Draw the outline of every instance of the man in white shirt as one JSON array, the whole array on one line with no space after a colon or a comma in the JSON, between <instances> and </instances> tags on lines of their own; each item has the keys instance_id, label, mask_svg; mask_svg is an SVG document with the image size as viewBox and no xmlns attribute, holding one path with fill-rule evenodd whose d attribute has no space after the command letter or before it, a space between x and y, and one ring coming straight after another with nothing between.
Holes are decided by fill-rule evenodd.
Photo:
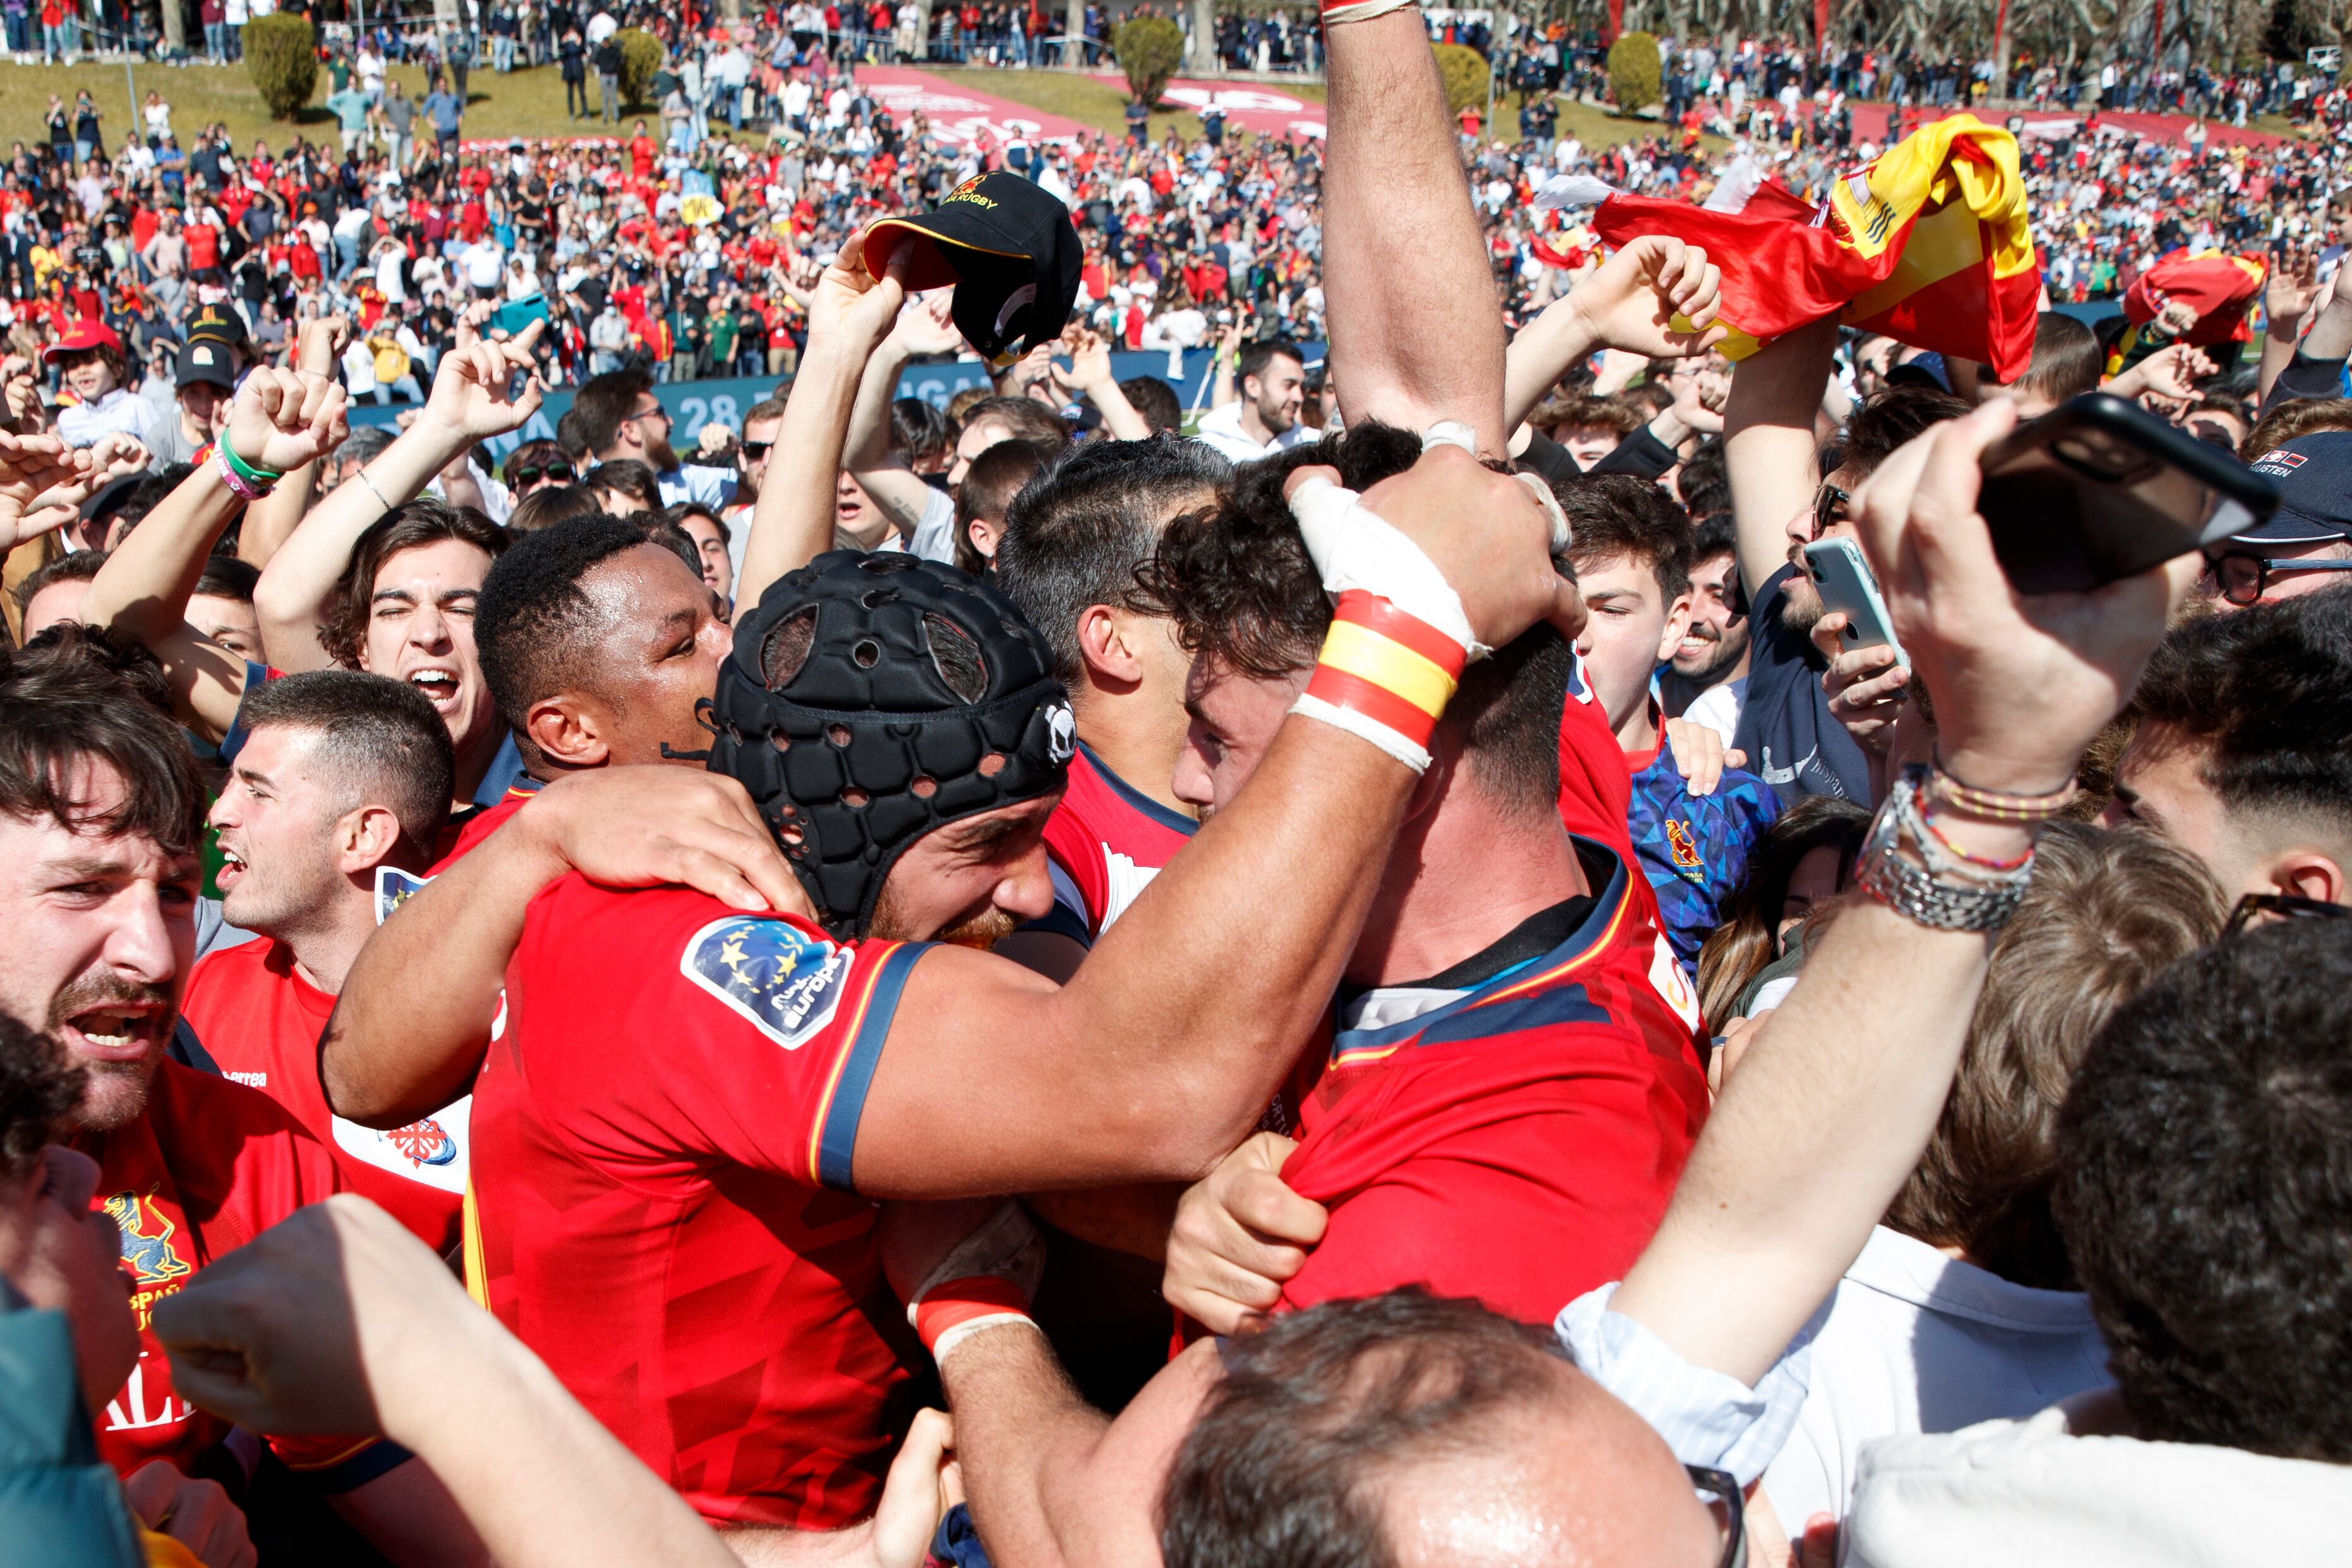
<instances>
[{"instance_id":1,"label":"man in white shirt","mask_svg":"<svg viewBox=\"0 0 2352 1568\"><path fill-rule=\"evenodd\" d=\"M602 42L618 29L619 23L606 11L600 7L590 18L585 32L585 40L592 48Z\"/></svg>"},{"instance_id":2,"label":"man in white shirt","mask_svg":"<svg viewBox=\"0 0 2352 1568\"><path fill-rule=\"evenodd\" d=\"M490 299L498 294L504 269L505 253L493 236L486 231L461 253L459 259L467 284L476 299Z\"/></svg>"},{"instance_id":3,"label":"man in white shirt","mask_svg":"<svg viewBox=\"0 0 2352 1568\"><path fill-rule=\"evenodd\" d=\"M1276 340L1254 342L1240 351L1236 371L1238 397L1213 409L1201 419L1195 437L1237 463L1268 456L1316 439L1318 433L1301 421L1305 384L1303 358L1295 345Z\"/></svg>"}]
</instances>

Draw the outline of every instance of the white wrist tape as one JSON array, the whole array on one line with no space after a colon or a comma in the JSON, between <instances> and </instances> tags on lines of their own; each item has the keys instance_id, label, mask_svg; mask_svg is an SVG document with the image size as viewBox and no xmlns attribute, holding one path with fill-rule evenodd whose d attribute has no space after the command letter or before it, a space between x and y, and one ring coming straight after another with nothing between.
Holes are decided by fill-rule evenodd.
<instances>
[{"instance_id":1,"label":"white wrist tape","mask_svg":"<svg viewBox=\"0 0 2352 1568\"><path fill-rule=\"evenodd\" d=\"M1297 487L1288 502L1326 589L1335 595L1357 588L1381 597L1463 646L1472 659L1492 651L1475 641L1457 594L1420 546L1362 504L1358 494L1318 475Z\"/></svg>"},{"instance_id":2,"label":"white wrist tape","mask_svg":"<svg viewBox=\"0 0 2352 1568\"><path fill-rule=\"evenodd\" d=\"M1351 3L1324 5L1320 18L1326 26L1370 19L1417 5L1419 0L1351 0Z\"/></svg>"}]
</instances>

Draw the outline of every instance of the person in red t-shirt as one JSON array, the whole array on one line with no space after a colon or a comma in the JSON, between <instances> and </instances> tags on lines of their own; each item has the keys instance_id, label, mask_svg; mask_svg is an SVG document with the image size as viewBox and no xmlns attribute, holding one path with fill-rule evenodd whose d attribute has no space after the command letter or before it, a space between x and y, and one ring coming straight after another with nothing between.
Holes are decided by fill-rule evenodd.
<instances>
[{"instance_id":1,"label":"person in red t-shirt","mask_svg":"<svg viewBox=\"0 0 2352 1568\"><path fill-rule=\"evenodd\" d=\"M656 145L648 133L646 122L641 120L636 122L635 132L628 144L632 174L638 181L650 177L657 154Z\"/></svg>"},{"instance_id":2,"label":"person in red t-shirt","mask_svg":"<svg viewBox=\"0 0 2352 1568\"><path fill-rule=\"evenodd\" d=\"M228 1251L341 1184L328 1152L268 1096L186 1064L200 1055L178 1027L177 1006L193 956L203 789L185 741L170 721L84 644L71 639L16 662L0 684L0 1014L41 1023L88 1071L81 1100L68 1119L74 1145L100 1167L92 1202L114 1221L142 1336L141 1359L99 1417L100 1452L125 1475L164 1458L181 1469L218 1462L243 1470L250 1459L217 1453L230 1428L173 1393L169 1365L147 1322L150 1309ZM396 1447L370 1438L270 1438L268 1447L359 1530L430 1559L478 1563L480 1547L431 1473Z\"/></svg>"},{"instance_id":3,"label":"person in red t-shirt","mask_svg":"<svg viewBox=\"0 0 2352 1568\"><path fill-rule=\"evenodd\" d=\"M229 759L229 777L209 816L225 864L216 875L225 921L262 939L214 952L194 965L181 1013L223 1073L275 1099L332 1153L348 1187L377 1201L440 1254L455 1256L467 1176L467 1104L462 1100L401 1128L382 1132L331 1117L319 1084L315 1047L352 959L377 924L379 868L415 872L425 866L447 810L455 765L446 724L415 687L352 670L289 674L248 694L241 710L242 743Z\"/></svg>"}]
</instances>

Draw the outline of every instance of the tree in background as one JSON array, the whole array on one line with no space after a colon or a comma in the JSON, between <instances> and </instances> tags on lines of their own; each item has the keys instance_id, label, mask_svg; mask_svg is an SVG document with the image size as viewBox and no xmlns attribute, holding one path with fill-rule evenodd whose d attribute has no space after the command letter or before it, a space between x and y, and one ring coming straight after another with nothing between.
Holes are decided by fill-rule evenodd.
<instances>
[{"instance_id":1,"label":"tree in background","mask_svg":"<svg viewBox=\"0 0 2352 1568\"><path fill-rule=\"evenodd\" d=\"M1136 100L1150 108L1157 106L1161 93L1181 66L1184 46L1183 35L1175 22L1164 16L1147 16L1133 18L1118 26L1113 38L1115 57Z\"/></svg>"},{"instance_id":2,"label":"tree in background","mask_svg":"<svg viewBox=\"0 0 2352 1568\"><path fill-rule=\"evenodd\" d=\"M301 16L280 12L257 17L246 24L241 35L248 73L275 120L289 121L310 101L318 73L316 34L310 22Z\"/></svg>"},{"instance_id":3,"label":"tree in background","mask_svg":"<svg viewBox=\"0 0 2352 1568\"><path fill-rule=\"evenodd\" d=\"M1630 32L1620 37L1608 51L1607 62L1612 94L1622 113L1633 114L1662 100L1661 59L1655 37L1647 32Z\"/></svg>"},{"instance_id":4,"label":"tree in background","mask_svg":"<svg viewBox=\"0 0 2352 1568\"><path fill-rule=\"evenodd\" d=\"M664 46L652 35L638 28L626 28L615 35L621 52L620 92L624 105L643 105L650 103L653 79L661 67L665 54Z\"/></svg>"},{"instance_id":5,"label":"tree in background","mask_svg":"<svg viewBox=\"0 0 2352 1568\"><path fill-rule=\"evenodd\" d=\"M1432 48L1439 70L1449 113L1457 114L1465 108L1485 109L1489 96L1490 70L1487 62L1475 50L1463 45L1439 44Z\"/></svg>"}]
</instances>

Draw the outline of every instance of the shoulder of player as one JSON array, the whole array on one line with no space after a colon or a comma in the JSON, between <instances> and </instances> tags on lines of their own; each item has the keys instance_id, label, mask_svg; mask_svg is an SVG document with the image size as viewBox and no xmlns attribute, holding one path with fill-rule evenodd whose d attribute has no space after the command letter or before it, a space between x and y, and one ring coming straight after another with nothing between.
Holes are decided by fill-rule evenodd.
<instances>
[{"instance_id":1,"label":"shoulder of player","mask_svg":"<svg viewBox=\"0 0 2352 1568\"><path fill-rule=\"evenodd\" d=\"M237 1205L256 1230L275 1223L303 1204L319 1200L340 1189L331 1155L289 1110L258 1089L166 1059L159 1064L145 1111L158 1148L184 1200L194 1209Z\"/></svg>"}]
</instances>

